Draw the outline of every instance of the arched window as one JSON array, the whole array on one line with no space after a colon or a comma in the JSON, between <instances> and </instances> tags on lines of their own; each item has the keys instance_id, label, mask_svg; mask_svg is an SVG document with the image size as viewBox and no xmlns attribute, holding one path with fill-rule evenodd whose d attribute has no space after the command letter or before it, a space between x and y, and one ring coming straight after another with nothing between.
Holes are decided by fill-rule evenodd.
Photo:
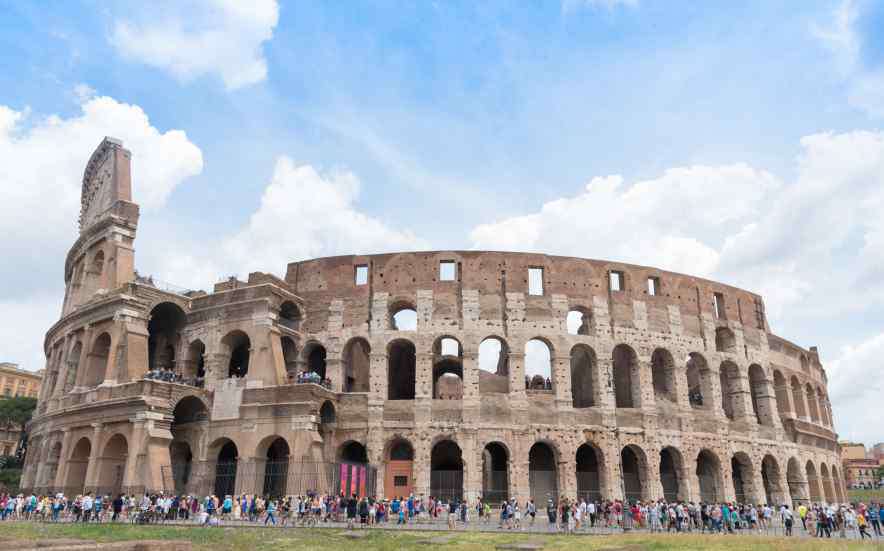
<instances>
[{"instance_id":1,"label":"arched window","mask_svg":"<svg viewBox=\"0 0 884 551\"><path fill-rule=\"evenodd\" d=\"M622 474L626 501L633 502L644 499L648 489L647 478L647 460L643 450L634 445L628 445L621 450L621 470Z\"/></svg>"},{"instance_id":2,"label":"arched window","mask_svg":"<svg viewBox=\"0 0 884 551\"><path fill-rule=\"evenodd\" d=\"M674 403L677 401L675 389L675 365L671 353L664 349L660 348L654 350L651 359L652 381L655 397L658 401L663 400Z\"/></svg>"},{"instance_id":3,"label":"arched window","mask_svg":"<svg viewBox=\"0 0 884 551\"><path fill-rule=\"evenodd\" d=\"M636 408L641 407L641 395L638 359L634 350L627 345L621 344L615 347L613 351L613 380L615 392L615 402L617 408Z\"/></svg>"},{"instance_id":4,"label":"arched window","mask_svg":"<svg viewBox=\"0 0 884 551\"><path fill-rule=\"evenodd\" d=\"M463 495L463 464L461 448L452 440L442 440L434 445L431 452L431 466L430 495L447 503L454 501L462 501Z\"/></svg>"},{"instance_id":5,"label":"arched window","mask_svg":"<svg viewBox=\"0 0 884 551\"><path fill-rule=\"evenodd\" d=\"M508 489L508 452L505 446L498 442L491 442L485 446L482 456L482 496L483 502L495 504L507 500L509 496Z\"/></svg>"},{"instance_id":6,"label":"arched window","mask_svg":"<svg viewBox=\"0 0 884 551\"><path fill-rule=\"evenodd\" d=\"M593 331L591 311L582 307L578 307L571 310L567 313L566 322L567 332L572 335L590 335Z\"/></svg>"},{"instance_id":7,"label":"arched window","mask_svg":"<svg viewBox=\"0 0 884 551\"><path fill-rule=\"evenodd\" d=\"M699 454L697 458L696 474L699 482L701 501L708 503L713 503L721 499L721 466L718 457L711 451L704 449Z\"/></svg>"},{"instance_id":8,"label":"arched window","mask_svg":"<svg viewBox=\"0 0 884 551\"><path fill-rule=\"evenodd\" d=\"M344 392L369 392L370 388L370 358L371 348L369 344L365 339L357 337L350 340L344 348L343 356L344 384Z\"/></svg>"},{"instance_id":9,"label":"arched window","mask_svg":"<svg viewBox=\"0 0 884 551\"><path fill-rule=\"evenodd\" d=\"M794 375L791 379L791 387L792 399L796 415L801 418L807 418L807 412L805 408L805 396L800 382Z\"/></svg>"},{"instance_id":10,"label":"arched window","mask_svg":"<svg viewBox=\"0 0 884 551\"><path fill-rule=\"evenodd\" d=\"M710 410L712 407L712 373L704 357L697 353L690 353L687 362L687 372L688 394L689 402L692 408Z\"/></svg>"},{"instance_id":11,"label":"arched window","mask_svg":"<svg viewBox=\"0 0 884 551\"><path fill-rule=\"evenodd\" d=\"M530 495L536 505L541 506L549 500L556 504L558 500L558 479L556 454L550 446L543 442L536 442L529 451L529 479Z\"/></svg>"},{"instance_id":12,"label":"arched window","mask_svg":"<svg viewBox=\"0 0 884 551\"><path fill-rule=\"evenodd\" d=\"M312 343L307 345L306 356L306 368L305 372L310 373L314 373L320 377L323 381L326 377L326 359L327 353L325 347L317 343Z\"/></svg>"},{"instance_id":13,"label":"arched window","mask_svg":"<svg viewBox=\"0 0 884 551\"><path fill-rule=\"evenodd\" d=\"M777 408L779 415L782 420L786 419L787 415L790 411L789 398L788 394L789 390L787 382L783 375L779 370L774 370L774 384Z\"/></svg>"},{"instance_id":14,"label":"arched window","mask_svg":"<svg viewBox=\"0 0 884 551\"><path fill-rule=\"evenodd\" d=\"M164 302L155 306L151 311L148 327L148 371L165 370L170 371L175 370L175 351L178 347L182 331L186 323L186 316L183 310L176 304L169 302Z\"/></svg>"},{"instance_id":15,"label":"arched window","mask_svg":"<svg viewBox=\"0 0 884 551\"><path fill-rule=\"evenodd\" d=\"M821 422L818 408L817 396L815 391L811 385L808 382L805 386L805 393L809 412L809 416L812 422L817 423Z\"/></svg>"},{"instance_id":16,"label":"arched window","mask_svg":"<svg viewBox=\"0 0 884 551\"><path fill-rule=\"evenodd\" d=\"M204 380L206 375L205 368L205 357L206 349L205 345L201 340L197 339L188 346L184 372L182 375L186 381L197 386L202 386Z\"/></svg>"},{"instance_id":17,"label":"arched window","mask_svg":"<svg viewBox=\"0 0 884 551\"><path fill-rule=\"evenodd\" d=\"M479 372L479 394L494 393L500 393L504 394L509 392L509 353L507 343L500 337L493 336L484 339L479 346L478 356Z\"/></svg>"},{"instance_id":18,"label":"arched window","mask_svg":"<svg viewBox=\"0 0 884 551\"><path fill-rule=\"evenodd\" d=\"M278 319L280 325L294 331L298 331L300 326L301 318L300 310L294 302L290 301L286 301L281 304Z\"/></svg>"},{"instance_id":19,"label":"arched window","mask_svg":"<svg viewBox=\"0 0 884 551\"><path fill-rule=\"evenodd\" d=\"M525 365L526 387L532 390L552 390L553 386L551 362L551 350L549 344L543 340L535 338L528 341L525 346Z\"/></svg>"},{"instance_id":20,"label":"arched window","mask_svg":"<svg viewBox=\"0 0 884 551\"><path fill-rule=\"evenodd\" d=\"M390 343L387 350L388 362L388 400L411 400L415 398L416 368L416 354L414 344L404 339L398 339Z\"/></svg>"},{"instance_id":21,"label":"arched window","mask_svg":"<svg viewBox=\"0 0 884 551\"><path fill-rule=\"evenodd\" d=\"M417 311L412 303L399 301L393 304L390 310L390 317L392 329L400 331L416 331L417 327Z\"/></svg>"},{"instance_id":22,"label":"arched window","mask_svg":"<svg viewBox=\"0 0 884 551\"><path fill-rule=\"evenodd\" d=\"M595 389L600 387L598 380L596 355L592 348L586 345L578 344L571 349L570 361L572 404L574 408L585 408L595 405Z\"/></svg>"},{"instance_id":23,"label":"arched window","mask_svg":"<svg viewBox=\"0 0 884 551\"><path fill-rule=\"evenodd\" d=\"M280 341L286 373L290 378L294 378L296 376L297 372L298 350L294 340L290 337L286 336L281 336Z\"/></svg>"},{"instance_id":24,"label":"arched window","mask_svg":"<svg viewBox=\"0 0 884 551\"><path fill-rule=\"evenodd\" d=\"M440 337L435 342L433 348L434 353L433 366L433 397L437 399L456 400L462 399L463 393L463 379L462 348L458 340L451 337Z\"/></svg>"},{"instance_id":25,"label":"arched window","mask_svg":"<svg viewBox=\"0 0 884 551\"><path fill-rule=\"evenodd\" d=\"M727 352L732 353L736 351L736 337L731 329L724 327L717 327L715 337L716 351L721 352Z\"/></svg>"},{"instance_id":26,"label":"arched window","mask_svg":"<svg viewBox=\"0 0 884 551\"><path fill-rule=\"evenodd\" d=\"M248 336L243 331L235 330L226 335L222 340L222 344L229 355L228 366L228 378L241 378L246 376L249 368L251 344Z\"/></svg>"},{"instance_id":27,"label":"arched window","mask_svg":"<svg viewBox=\"0 0 884 551\"><path fill-rule=\"evenodd\" d=\"M87 371L85 375L84 386L90 388L97 386L103 382L105 375L110 355L111 339L110 335L105 332L98 336L94 342L92 349L89 355Z\"/></svg>"},{"instance_id":28,"label":"arched window","mask_svg":"<svg viewBox=\"0 0 884 551\"><path fill-rule=\"evenodd\" d=\"M682 475L683 463L682 454L675 448L670 446L662 449L660 455L660 464L659 466L661 483L665 500L669 502L674 502L678 500L682 497L683 488Z\"/></svg>"},{"instance_id":29,"label":"arched window","mask_svg":"<svg viewBox=\"0 0 884 551\"><path fill-rule=\"evenodd\" d=\"M601 473L600 462L601 453L596 447L588 443L584 443L577 449L576 457L577 498L589 501L600 501L602 498L601 485Z\"/></svg>"},{"instance_id":30,"label":"arched window","mask_svg":"<svg viewBox=\"0 0 884 551\"><path fill-rule=\"evenodd\" d=\"M735 397L739 394L739 371L737 366L733 362L728 361L721 363L719 373L721 389L722 409L728 419L734 419L737 414L742 412L736 411Z\"/></svg>"}]
</instances>

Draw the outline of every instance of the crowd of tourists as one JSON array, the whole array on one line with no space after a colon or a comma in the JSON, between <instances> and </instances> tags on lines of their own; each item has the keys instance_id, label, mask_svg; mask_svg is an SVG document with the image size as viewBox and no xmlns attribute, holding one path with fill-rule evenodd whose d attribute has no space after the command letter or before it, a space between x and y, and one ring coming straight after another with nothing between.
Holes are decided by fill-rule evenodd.
<instances>
[{"instance_id":1,"label":"crowd of tourists","mask_svg":"<svg viewBox=\"0 0 884 551\"><path fill-rule=\"evenodd\" d=\"M449 529L467 528L472 524L506 530L543 529L573 534L597 529L624 530L643 529L650 532L751 533L769 533L775 529L790 537L800 531L816 537L881 537L884 523L884 508L877 502L839 505L802 504L797 507L748 504L640 501L548 500L539 507L532 499L522 503L512 499L493 504L480 498L473 502L408 496L389 499L340 495L334 496L313 494L276 498L248 495L207 496L203 497L156 494L130 495L94 495L90 493L70 497L59 493L54 495L0 495L0 520L33 520L51 522L122 522L145 523L185 522L213 526L238 523L259 523L283 526L314 526L326 523L346 523L349 528L392 524L446 523Z\"/></svg>"}]
</instances>

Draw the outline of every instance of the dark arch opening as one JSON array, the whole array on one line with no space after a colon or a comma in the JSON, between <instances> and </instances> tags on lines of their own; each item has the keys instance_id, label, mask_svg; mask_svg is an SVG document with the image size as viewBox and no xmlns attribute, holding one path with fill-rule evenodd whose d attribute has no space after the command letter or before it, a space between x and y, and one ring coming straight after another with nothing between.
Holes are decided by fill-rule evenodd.
<instances>
[{"instance_id":1,"label":"dark arch opening","mask_svg":"<svg viewBox=\"0 0 884 551\"><path fill-rule=\"evenodd\" d=\"M249 338L243 331L235 330L230 333L222 339L222 343L227 347L230 355L228 365L228 378L240 378L245 377L248 372L249 367L251 343Z\"/></svg>"},{"instance_id":2,"label":"dark arch opening","mask_svg":"<svg viewBox=\"0 0 884 551\"><path fill-rule=\"evenodd\" d=\"M187 486L191 479L193 458L192 451L189 444L185 441L173 440L169 446L170 460L174 486L176 494L183 494L187 492Z\"/></svg>"},{"instance_id":3,"label":"dark arch opening","mask_svg":"<svg viewBox=\"0 0 884 551\"><path fill-rule=\"evenodd\" d=\"M186 316L183 310L176 304L169 302L164 302L155 306L151 311L148 326L148 371L163 370L173 371L175 367L175 352L178 348L182 330L186 323Z\"/></svg>"},{"instance_id":4,"label":"dark arch opening","mask_svg":"<svg viewBox=\"0 0 884 551\"><path fill-rule=\"evenodd\" d=\"M92 349L88 357L86 376L84 382L84 386L90 388L100 385L104 380L106 371L110 355L111 342L111 338L109 334L105 332L100 335L94 342Z\"/></svg>"},{"instance_id":5,"label":"dark arch opening","mask_svg":"<svg viewBox=\"0 0 884 551\"><path fill-rule=\"evenodd\" d=\"M502 502L509 499L508 486L508 453L505 447L496 441L487 444L483 450L482 461L482 497L484 502L493 504Z\"/></svg>"},{"instance_id":6,"label":"dark arch opening","mask_svg":"<svg viewBox=\"0 0 884 551\"><path fill-rule=\"evenodd\" d=\"M765 393L766 380L762 368L756 364L750 365L748 373L749 377L751 401L754 415L759 425L769 424L769 412L766 411L767 405L762 403L762 399Z\"/></svg>"},{"instance_id":7,"label":"dark arch opening","mask_svg":"<svg viewBox=\"0 0 884 551\"><path fill-rule=\"evenodd\" d=\"M691 407L695 409L703 409L710 410L712 406L712 400L711 372L704 357L697 353L690 353L687 364L688 396Z\"/></svg>"},{"instance_id":8,"label":"dark arch opening","mask_svg":"<svg viewBox=\"0 0 884 551\"><path fill-rule=\"evenodd\" d=\"M765 494L766 504L771 505L776 505L781 492L780 485L780 474L779 467L774 457L770 455L765 455L762 461L762 478Z\"/></svg>"},{"instance_id":9,"label":"dark arch opening","mask_svg":"<svg viewBox=\"0 0 884 551\"><path fill-rule=\"evenodd\" d=\"M697 459L696 472L698 478L701 501L708 503L716 503L721 497L719 482L719 474L720 464L718 458L711 452L707 450L702 450L698 455Z\"/></svg>"},{"instance_id":10,"label":"dark arch opening","mask_svg":"<svg viewBox=\"0 0 884 551\"><path fill-rule=\"evenodd\" d=\"M364 445L355 441L349 441L342 446L339 454L340 462L354 464L368 464L368 458L367 451Z\"/></svg>"},{"instance_id":11,"label":"dark arch opening","mask_svg":"<svg viewBox=\"0 0 884 551\"><path fill-rule=\"evenodd\" d=\"M450 440L442 440L433 447L431 454L431 495L446 502L458 502L462 500L463 494L463 465L461 449L456 443Z\"/></svg>"},{"instance_id":12,"label":"dark arch opening","mask_svg":"<svg viewBox=\"0 0 884 551\"><path fill-rule=\"evenodd\" d=\"M664 499L668 502L674 502L678 500L681 492L680 484L681 456L674 448L666 447L661 450L660 455L660 476L663 489Z\"/></svg>"},{"instance_id":13,"label":"dark arch opening","mask_svg":"<svg viewBox=\"0 0 884 551\"><path fill-rule=\"evenodd\" d=\"M205 369L205 362L206 346L201 340L197 339L188 346L187 355L184 372L182 375L188 382L197 386L203 386L206 374Z\"/></svg>"},{"instance_id":14,"label":"dark arch opening","mask_svg":"<svg viewBox=\"0 0 884 551\"><path fill-rule=\"evenodd\" d=\"M238 452L237 447L232 441L228 440L220 449L217 456L215 475L214 494L223 500L224 496L236 494L236 483Z\"/></svg>"},{"instance_id":15,"label":"dark arch opening","mask_svg":"<svg viewBox=\"0 0 884 551\"><path fill-rule=\"evenodd\" d=\"M280 437L274 440L267 448L263 488L263 495L269 497L278 498L286 495L286 485L288 474L290 450L286 440Z\"/></svg>"},{"instance_id":16,"label":"dark arch opening","mask_svg":"<svg viewBox=\"0 0 884 551\"><path fill-rule=\"evenodd\" d=\"M577 449L576 455L577 499L581 499L589 501L601 501L600 463L597 450L590 444L583 444Z\"/></svg>"},{"instance_id":17,"label":"dark arch opening","mask_svg":"<svg viewBox=\"0 0 884 551\"><path fill-rule=\"evenodd\" d=\"M637 388L639 383L637 355L631 347L622 344L616 346L613 351L613 373L615 392L615 402L617 408L633 408L640 407L640 388Z\"/></svg>"},{"instance_id":18,"label":"dark arch opening","mask_svg":"<svg viewBox=\"0 0 884 551\"><path fill-rule=\"evenodd\" d=\"M344 392L369 392L370 388L370 360L371 348L368 342L362 338L354 338L349 341L345 347L343 357L344 385Z\"/></svg>"},{"instance_id":19,"label":"dark arch opening","mask_svg":"<svg viewBox=\"0 0 884 551\"><path fill-rule=\"evenodd\" d=\"M554 503L558 503L558 496L557 463L555 454L550 446L543 442L536 442L529 451L529 484L531 497L538 505L538 509L542 509L541 500L545 501L550 500Z\"/></svg>"},{"instance_id":20,"label":"dark arch opening","mask_svg":"<svg viewBox=\"0 0 884 551\"><path fill-rule=\"evenodd\" d=\"M674 403L677 401L675 389L675 364L672 356L670 352L661 348L653 350L651 361L652 379L652 384L656 400L663 400Z\"/></svg>"},{"instance_id":21,"label":"dark arch opening","mask_svg":"<svg viewBox=\"0 0 884 551\"><path fill-rule=\"evenodd\" d=\"M584 345L577 345L572 348L570 359L572 403L574 408L585 408L595 406L594 395L597 384L596 375L597 364L595 352L589 347Z\"/></svg>"},{"instance_id":22,"label":"dark arch opening","mask_svg":"<svg viewBox=\"0 0 884 551\"><path fill-rule=\"evenodd\" d=\"M297 305L290 301L284 301L280 307L279 318L279 324L294 331L298 331L300 326L301 318L300 310Z\"/></svg>"},{"instance_id":23,"label":"dark arch opening","mask_svg":"<svg viewBox=\"0 0 884 551\"><path fill-rule=\"evenodd\" d=\"M390 448L389 459L393 461L413 461L414 455L413 449L410 443L404 439L397 439Z\"/></svg>"},{"instance_id":24,"label":"dark arch opening","mask_svg":"<svg viewBox=\"0 0 884 551\"><path fill-rule=\"evenodd\" d=\"M388 400L413 400L415 395L416 357L414 344L406 340L395 340L388 346Z\"/></svg>"},{"instance_id":25,"label":"dark arch opening","mask_svg":"<svg viewBox=\"0 0 884 551\"><path fill-rule=\"evenodd\" d=\"M294 340L290 337L286 336L281 336L280 341L286 373L290 380L295 378L297 373L298 351Z\"/></svg>"},{"instance_id":26,"label":"dark arch opening","mask_svg":"<svg viewBox=\"0 0 884 551\"><path fill-rule=\"evenodd\" d=\"M318 377L320 381L325 380L326 376L326 359L327 353L325 348L323 345L316 343L310 343L306 351L306 366L305 373L313 373Z\"/></svg>"},{"instance_id":27,"label":"dark arch opening","mask_svg":"<svg viewBox=\"0 0 884 551\"><path fill-rule=\"evenodd\" d=\"M721 391L722 410L727 418L733 420L736 414L735 401L735 397L739 392L739 371L737 365L731 362L726 361L721 364L719 372L719 376Z\"/></svg>"},{"instance_id":28,"label":"dark arch opening","mask_svg":"<svg viewBox=\"0 0 884 551\"><path fill-rule=\"evenodd\" d=\"M320 420L321 426L330 424L336 422L336 413L335 408L331 401L325 401L320 408Z\"/></svg>"},{"instance_id":29,"label":"dark arch opening","mask_svg":"<svg viewBox=\"0 0 884 551\"><path fill-rule=\"evenodd\" d=\"M732 477L735 495L735 500L739 503L746 503L748 485L751 481L751 464L747 457L737 454L732 457L731 463Z\"/></svg>"},{"instance_id":30,"label":"dark arch opening","mask_svg":"<svg viewBox=\"0 0 884 551\"><path fill-rule=\"evenodd\" d=\"M637 501L642 499L644 491L644 483L645 477L642 471L642 464L637 453L632 446L626 446L621 451L621 469L623 478L624 490L627 501Z\"/></svg>"},{"instance_id":31,"label":"dark arch opening","mask_svg":"<svg viewBox=\"0 0 884 551\"><path fill-rule=\"evenodd\" d=\"M716 352L727 352L732 353L736 351L736 338L734 332L728 328L724 327L717 327L715 335Z\"/></svg>"}]
</instances>

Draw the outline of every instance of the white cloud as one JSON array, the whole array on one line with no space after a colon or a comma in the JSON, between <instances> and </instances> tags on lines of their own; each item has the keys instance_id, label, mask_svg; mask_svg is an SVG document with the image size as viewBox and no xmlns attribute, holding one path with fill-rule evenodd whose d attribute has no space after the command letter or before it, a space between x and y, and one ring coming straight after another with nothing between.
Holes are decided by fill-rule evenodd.
<instances>
[{"instance_id":1,"label":"white cloud","mask_svg":"<svg viewBox=\"0 0 884 551\"><path fill-rule=\"evenodd\" d=\"M263 81L267 75L267 63L262 50L263 44L271 39L279 18L279 7L276 0L253 0L249 2L234 0L197 0L193 2L150 4L150 8L139 12L134 19L122 18L116 20L110 37L111 42L123 56L167 71L182 81L189 81L202 76L212 74L220 76L228 89L235 89Z\"/></svg>"},{"instance_id":2,"label":"white cloud","mask_svg":"<svg viewBox=\"0 0 884 551\"><path fill-rule=\"evenodd\" d=\"M833 411L836 428L840 438L869 443L884 442L884 426L874 417L874 413L880 409L880 401L884 393L884 379L880 375L884 369L884 332L868 339L855 346L843 349L839 358L829 363L827 369L829 380L828 386L830 399L833 403Z\"/></svg>"},{"instance_id":3,"label":"white cloud","mask_svg":"<svg viewBox=\"0 0 884 551\"><path fill-rule=\"evenodd\" d=\"M251 217L247 225L223 244L222 257L231 261L230 269L239 271L254 270L283 272L287 263L301 259L342 254L362 254L427 248L427 244L409 232L391 227L379 220L359 211L355 205L360 189L360 181L353 173L345 171L321 172L309 165L296 165L289 157L279 157L271 181L265 190L259 208Z\"/></svg>"}]
</instances>

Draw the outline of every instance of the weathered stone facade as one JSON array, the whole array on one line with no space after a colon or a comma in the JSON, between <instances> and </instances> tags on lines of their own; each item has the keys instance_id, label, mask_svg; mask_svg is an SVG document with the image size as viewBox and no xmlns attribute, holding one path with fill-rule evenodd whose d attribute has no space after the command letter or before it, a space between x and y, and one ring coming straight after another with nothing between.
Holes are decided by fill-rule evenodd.
<instances>
[{"instance_id":1,"label":"weathered stone facade","mask_svg":"<svg viewBox=\"0 0 884 551\"><path fill-rule=\"evenodd\" d=\"M770 333L759 295L719 283L637 265L536 254L465 251L445 251L323 258L288 264L284 280L262 272L217 284L213 292L173 292L135 275L133 245L138 215L129 186L129 154L115 141L104 141L86 168L81 235L66 259L67 291L62 318L46 333L47 368L23 482L24 487L70 491L133 489L199 492L219 491L297 493L310 489L340 490L336 463L373 465L378 475L359 491L381 495L409 493L474 498L565 496L750 500L755 502L842 501L845 495L824 372L815 349L805 350ZM176 373L178 382L155 380L163 372ZM536 381L526 381L526 370L545 372ZM412 314L415 326L406 328L404 312Z\"/></svg>"}]
</instances>

